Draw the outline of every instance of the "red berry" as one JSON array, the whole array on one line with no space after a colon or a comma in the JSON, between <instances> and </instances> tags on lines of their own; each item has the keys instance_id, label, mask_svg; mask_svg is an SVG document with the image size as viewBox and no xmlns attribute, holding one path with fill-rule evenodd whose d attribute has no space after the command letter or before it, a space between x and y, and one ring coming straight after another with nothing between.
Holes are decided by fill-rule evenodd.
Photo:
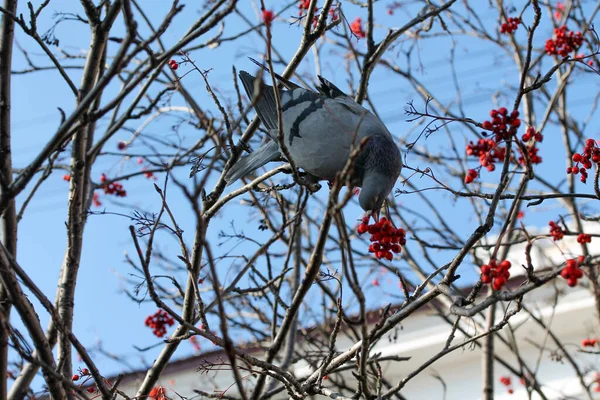
<instances>
[{"instance_id":1,"label":"red berry","mask_svg":"<svg viewBox=\"0 0 600 400\"><path fill-rule=\"evenodd\" d=\"M72 381L76 381L79 380L79 375L75 374L72 376Z\"/></svg>"}]
</instances>

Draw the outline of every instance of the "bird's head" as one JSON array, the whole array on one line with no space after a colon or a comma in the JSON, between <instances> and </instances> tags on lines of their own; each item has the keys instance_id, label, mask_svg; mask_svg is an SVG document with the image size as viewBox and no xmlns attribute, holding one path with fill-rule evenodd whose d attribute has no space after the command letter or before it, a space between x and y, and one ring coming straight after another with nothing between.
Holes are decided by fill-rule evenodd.
<instances>
[{"instance_id":1,"label":"bird's head","mask_svg":"<svg viewBox=\"0 0 600 400\"><path fill-rule=\"evenodd\" d=\"M359 197L359 203L362 209L369 213L375 213L377 216L382 206L384 201L393 188L396 178L376 171L365 174L363 179L362 188Z\"/></svg>"}]
</instances>

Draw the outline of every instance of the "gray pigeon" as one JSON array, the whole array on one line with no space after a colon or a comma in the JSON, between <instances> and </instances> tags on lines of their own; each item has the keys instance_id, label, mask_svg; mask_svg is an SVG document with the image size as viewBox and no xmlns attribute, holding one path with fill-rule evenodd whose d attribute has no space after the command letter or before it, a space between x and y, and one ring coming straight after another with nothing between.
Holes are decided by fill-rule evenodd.
<instances>
[{"instance_id":1,"label":"gray pigeon","mask_svg":"<svg viewBox=\"0 0 600 400\"><path fill-rule=\"evenodd\" d=\"M300 87L276 75L290 90L280 90L284 141L296 166L319 180L333 181L337 173L343 169L349 157L353 145L357 145L363 138L370 138L357 158L351 183L362 188L359 198L360 206L366 211L377 215L385 199L393 188L402 168L401 154L390 133L379 119L330 82L319 76L320 83L317 87L318 93ZM240 159L228 172L225 178L229 185L267 163L278 159L282 156L278 143L278 116L273 87L260 82L255 82L257 78L242 70L239 75L248 96L252 101L258 83L262 85L260 96L255 102L254 106L261 121L272 139L256 151Z\"/></svg>"}]
</instances>

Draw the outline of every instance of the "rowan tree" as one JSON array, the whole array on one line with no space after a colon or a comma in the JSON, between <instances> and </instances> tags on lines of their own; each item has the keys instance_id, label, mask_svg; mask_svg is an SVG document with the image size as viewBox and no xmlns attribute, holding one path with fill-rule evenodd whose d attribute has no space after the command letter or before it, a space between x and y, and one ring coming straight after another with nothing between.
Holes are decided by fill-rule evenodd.
<instances>
[{"instance_id":1,"label":"rowan tree","mask_svg":"<svg viewBox=\"0 0 600 400\"><path fill-rule=\"evenodd\" d=\"M193 351L221 348L227 357L218 363L205 363L199 372L229 371L231 386L217 389L200 383L196 394L206 397L260 399L273 397L402 398L406 386L442 358L459 350L483 348L481 398L493 399L495 384L511 393L519 380L530 397L547 398L547 387L538 374L539 361L549 351L568 365L586 399L600 388L588 358L598 354L597 331L581 331L582 343L572 346L553 333L552 321L527 301L539 290L550 290L556 308L572 290L586 290L595 302L594 327L600 317L600 288L597 253L600 148L598 137L599 40L594 25L600 5L584 1L476 2L440 1L308 0L268 1L206 0L201 2L118 0L66 2L4 0L0 10L0 205L2 232L0 251L0 357L0 398L177 398L178 392L157 383L169 362ZM310 89L321 74L375 114L392 130L403 155L403 172L378 221L362 214L352 190L345 189L347 173L316 191L297 180L299 171L283 159L228 187L223 176L242 157L265 142L265 133L238 81L238 70L247 70L269 84L277 84L277 74ZM398 381L380 366L412 362L400 357L380 357L376 345L393 338L395 330L425 309L434 311L447 325L447 343L425 362L410 364L412 372ZM515 345L509 358L495 350L494 343L511 344L519 325L511 321L525 316L548 332L535 361L522 357ZM129 369L146 368L145 379L132 393L121 390L114 365ZM76 323L84 314L120 324L102 323L96 344ZM119 257L118 286L111 271L96 272L102 258ZM301 360L311 367L308 376L296 376L292 366ZM126 313L119 302L141 307L138 313ZM354 343L350 348L338 346L342 334ZM49 254L65 251L59 264ZM28 125L26 138L15 121ZM115 355L124 345L136 351ZM246 58L258 59L264 70ZM107 340L117 330L120 339Z\"/></svg>"}]
</instances>

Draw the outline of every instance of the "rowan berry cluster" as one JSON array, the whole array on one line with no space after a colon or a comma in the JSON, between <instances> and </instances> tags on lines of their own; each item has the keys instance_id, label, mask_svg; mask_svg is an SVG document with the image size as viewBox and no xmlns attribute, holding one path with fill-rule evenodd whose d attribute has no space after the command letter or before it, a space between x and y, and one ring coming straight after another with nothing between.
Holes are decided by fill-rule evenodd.
<instances>
[{"instance_id":1,"label":"rowan berry cluster","mask_svg":"<svg viewBox=\"0 0 600 400\"><path fill-rule=\"evenodd\" d=\"M501 25L500 32L504 34L510 34L517 30L521 22L521 18L515 17L509 17L506 22Z\"/></svg>"},{"instance_id":2,"label":"rowan berry cluster","mask_svg":"<svg viewBox=\"0 0 600 400\"><path fill-rule=\"evenodd\" d=\"M474 169L469 169L466 176L464 180L465 184L469 184L473 182L479 175L478 171Z\"/></svg>"},{"instance_id":3,"label":"rowan berry cluster","mask_svg":"<svg viewBox=\"0 0 600 400\"><path fill-rule=\"evenodd\" d=\"M100 201L99 194L96 192L94 192L92 199L92 203L95 207L99 207L102 206L102 202Z\"/></svg>"},{"instance_id":4,"label":"rowan berry cluster","mask_svg":"<svg viewBox=\"0 0 600 400\"><path fill-rule=\"evenodd\" d=\"M362 38L366 37L366 33L363 28L362 23L362 21L360 17L358 17L350 24L350 28L353 34L355 34L358 38Z\"/></svg>"},{"instance_id":5,"label":"rowan berry cluster","mask_svg":"<svg viewBox=\"0 0 600 400\"><path fill-rule=\"evenodd\" d=\"M302 16L305 10L308 10L311 0L300 0L298 6L299 12L299 16Z\"/></svg>"},{"instance_id":6,"label":"rowan berry cluster","mask_svg":"<svg viewBox=\"0 0 600 400\"><path fill-rule=\"evenodd\" d=\"M522 135L522 141L524 142L528 142L532 139L536 142L537 142L541 143L543 140L543 136L540 132L536 132L535 128L531 127L528 127L525 134Z\"/></svg>"},{"instance_id":7,"label":"rowan berry cluster","mask_svg":"<svg viewBox=\"0 0 600 400\"><path fill-rule=\"evenodd\" d=\"M493 258L488 264L481 266L481 279L484 284L492 283L492 288L495 290L500 290L506 283L510 275L509 269L511 268L511 264L509 260L504 260L498 264Z\"/></svg>"},{"instance_id":8,"label":"rowan berry cluster","mask_svg":"<svg viewBox=\"0 0 600 400\"><path fill-rule=\"evenodd\" d=\"M262 18L265 24L266 25L270 27L272 22L273 21L275 16L273 12L274 11L263 9L262 12Z\"/></svg>"},{"instance_id":9,"label":"rowan berry cluster","mask_svg":"<svg viewBox=\"0 0 600 400\"><path fill-rule=\"evenodd\" d=\"M126 197L127 193L126 192L123 188L123 185L117 182L113 182L103 186L103 190L105 194L113 194L118 197ZM105 174L103 173L100 178L100 182L103 183L107 181L108 180Z\"/></svg>"},{"instance_id":10,"label":"rowan berry cluster","mask_svg":"<svg viewBox=\"0 0 600 400\"><path fill-rule=\"evenodd\" d=\"M547 39L545 46L545 50L548 55L558 55L565 58L569 53L578 49L583 44L583 38L581 32L574 32L567 29L566 25L554 29L554 39Z\"/></svg>"},{"instance_id":11,"label":"rowan berry cluster","mask_svg":"<svg viewBox=\"0 0 600 400\"><path fill-rule=\"evenodd\" d=\"M154 314L147 317L145 321L145 325L149 327L153 330L153 334L158 337L162 337L166 334L167 326L174 326L174 319L166 311L159 309Z\"/></svg>"},{"instance_id":12,"label":"rowan berry cluster","mask_svg":"<svg viewBox=\"0 0 600 400\"><path fill-rule=\"evenodd\" d=\"M554 221L550 221L549 223L550 229L550 235L553 239L553 241L557 241L562 240L564 236L564 232L562 228L556 223Z\"/></svg>"},{"instance_id":13,"label":"rowan berry cluster","mask_svg":"<svg viewBox=\"0 0 600 400\"><path fill-rule=\"evenodd\" d=\"M151 400L167 400L169 399L166 394L166 388L165 388L161 386L157 386L152 388L148 395L148 399Z\"/></svg>"},{"instance_id":14,"label":"rowan berry cluster","mask_svg":"<svg viewBox=\"0 0 600 400\"><path fill-rule=\"evenodd\" d=\"M495 167L494 163L503 161L506 154L506 149L503 147L499 147L495 140L491 139L480 139L476 144L471 141L469 143L466 147L466 154L472 156L479 157L480 166L486 167L490 171L494 171Z\"/></svg>"},{"instance_id":15,"label":"rowan berry cluster","mask_svg":"<svg viewBox=\"0 0 600 400\"><path fill-rule=\"evenodd\" d=\"M597 393L600 392L600 373L596 372L595 371L593 378L594 379L592 383L593 384L595 385L593 390Z\"/></svg>"},{"instance_id":16,"label":"rowan berry cluster","mask_svg":"<svg viewBox=\"0 0 600 400\"><path fill-rule=\"evenodd\" d=\"M562 17L565 10L565 8L564 3L560 2L557 2L556 5L556 9L554 13L554 16L556 20L560 20Z\"/></svg>"},{"instance_id":17,"label":"rowan berry cluster","mask_svg":"<svg viewBox=\"0 0 600 400\"><path fill-rule=\"evenodd\" d=\"M201 350L201 347L198 341L197 336L191 336L189 340L193 347L196 352L197 350L197 352Z\"/></svg>"},{"instance_id":18,"label":"rowan berry cluster","mask_svg":"<svg viewBox=\"0 0 600 400\"><path fill-rule=\"evenodd\" d=\"M600 149L594 139L587 139L585 145L583 153L576 153L572 156L572 160L576 165L567 168L567 174L571 174L576 175L580 173L581 175L580 180L582 183L586 183L588 175L588 170L592 168L592 162L597 164L600 163ZM581 167L579 166L580 162L583 166Z\"/></svg>"},{"instance_id":19,"label":"rowan berry cluster","mask_svg":"<svg viewBox=\"0 0 600 400\"><path fill-rule=\"evenodd\" d=\"M510 377L506 376L501 376L499 379L500 383L507 387L507 390L509 394L513 394L514 393L514 389L512 387L512 381Z\"/></svg>"},{"instance_id":20,"label":"rowan berry cluster","mask_svg":"<svg viewBox=\"0 0 600 400\"><path fill-rule=\"evenodd\" d=\"M571 259L567 260L566 265L561 272L561 276L568 281L567 282L568 286L572 287L576 286L579 279L583 277L583 272L580 268L580 265L584 260L583 256L581 256L576 259Z\"/></svg>"},{"instance_id":21,"label":"rowan berry cluster","mask_svg":"<svg viewBox=\"0 0 600 400\"><path fill-rule=\"evenodd\" d=\"M171 59L168 63L168 64L171 69L171 70L176 71L179 67L179 65L175 60Z\"/></svg>"},{"instance_id":22,"label":"rowan berry cluster","mask_svg":"<svg viewBox=\"0 0 600 400\"><path fill-rule=\"evenodd\" d=\"M584 347L594 347L599 341L596 339L591 339L587 338L589 339L583 339L581 343L581 346Z\"/></svg>"},{"instance_id":23,"label":"rowan berry cluster","mask_svg":"<svg viewBox=\"0 0 600 400\"><path fill-rule=\"evenodd\" d=\"M529 159L530 159L531 164L540 164L542 161L542 159L538 154L539 149L533 144L534 145L526 146L526 147ZM526 159L522 153L517 161L522 165L526 165Z\"/></svg>"},{"instance_id":24,"label":"rowan berry cluster","mask_svg":"<svg viewBox=\"0 0 600 400\"><path fill-rule=\"evenodd\" d=\"M591 243L592 238L591 235L583 233L580 233L577 238L577 242L581 244L590 243Z\"/></svg>"},{"instance_id":25,"label":"rowan berry cluster","mask_svg":"<svg viewBox=\"0 0 600 400\"><path fill-rule=\"evenodd\" d=\"M78 381L81 377L85 377L90 375L90 373L88 369L86 368L84 368L79 370L79 374L74 374L72 377L72 381Z\"/></svg>"},{"instance_id":26,"label":"rowan berry cluster","mask_svg":"<svg viewBox=\"0 0 600 400\"><path fill-rule=\"evenodd\" d=\"M377 258L391 260L393 259L393 253L400 253L402 248L400 247L406 244L406 234L404 230L400 228L395 228L387 218L383 217L377 222L373 224L369 224L369 217L365 217L359 225L356 231L361 235L368 232L371 235L369 240L373 243L369 246L369 252L374 253Z\"/></svg>"},{"instance_id":27,"label":"rowan berry cluster","mask_svg":"<svg viewBox=\"0 0 600 400\"><path fill-rule=\"evenodd\" d=\"M508 110L504 107L502 107L497 110L494 109L490 111L491 121L486 120L481 124L484 129L493 131L495 135L495 141L499 142L502 140L510 140L516 133L521 124L521 120L519 118L519 111L515 110L508 114Z\"/></svg>"}]
</instances>

